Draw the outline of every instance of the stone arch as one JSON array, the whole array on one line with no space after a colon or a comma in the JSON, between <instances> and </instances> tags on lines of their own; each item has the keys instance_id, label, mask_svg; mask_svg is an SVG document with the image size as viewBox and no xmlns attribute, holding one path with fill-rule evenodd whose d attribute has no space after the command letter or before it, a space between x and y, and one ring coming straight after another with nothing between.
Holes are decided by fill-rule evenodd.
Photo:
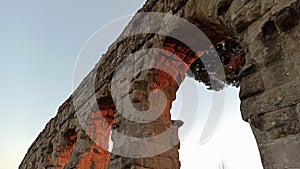
<instances>
[{"instance_id":1,"label":"stone arch","mask_svg":"<svg viewBox=\"0 0 300 169\"><path fill-rule=\"evenodd\" d=\"M200 22L217 27L213 24L218 23L221 27L225 25L232 30L240 40L246 53L246 65L240 74L241 84L241 88L240 97L242 101L241 108L244 120L250 123L258 143L262 159L263 164L265 168L291 168L299 165L299 161L294 149L299 149L299 72L299 61L297 58L297 50L295 46L297 37L299 14L299 1L291 1L283 3L268 3L263 1L259 3L249 1L245 2L241 1L210 1L210 3L202 1L198 3L200 7L196 9L201 12L207 10L201 8L201 3L206 4L208 15L201 15ZM218 8L217 15L210 7L214 8L216 5ZM189 14L193 16L197 16L196 12L194 13L189 10ZM221 3L225 3L227 11L222 7ZM207 36L215 34L207 30ZM209 22L204 21L206 17L209 17ZM290 142L290 147L284 144ZM237 8L244 5L244 8ZM212 20L216 22L211 24Z\"/></svg>"},{"instance_id":2,"label":"stone arch","mask_svg":"<svg viewBox=\"0 0 300 169\"><path fill-rule=\"evenodd\" d=\"M300 61L298 56L300 52L298 47L299 43L299 30L300 6L298 0L281 1L273 0L252 1L236 0L184 0L180 1L158 0L148 0L144 7L137 12L156 12L169 13L184 18L198 26L214 43L227 38L237 37L246 53L246 63L239 75L241 90L240 94L243 119L250 123L258 144L264 168L268 169L279 168L296 168L300 167L299 154L300 142L299 138L300 126L300 101L299 72ZM90 109L93 105L91 97L96 92L97 104L106 121L113 122L112 116L116 122L112 128L130 135L136 135L130 130L140 126L133 125L125 127L130 124L116 113L110 91L111 81L114 71L125 55L144 48L163 47L164 40L156 35L147 34L128 38L116 43L112 44L105 55L72 95L60 108L56 117L47 124L46 128L29 150L19 168L28 168L33 165L38 168L43 168L50 164L45 157L41 158L36 154L43 154L44 150L39 145L49 145L49 139L60 139L58 133L75 127L76 133L81 133L81 136L76 138L76 142L73 149L71 158L67 164L61 164L62 168L66 166L79 166L81 160L90 160L89 166L96 169L98 164L92 161L102 156L103 164L112 168L180 168L180 163L178 157L178 151L179 145L164 153L150 158L129 158L111 154L109 165L106 152L100 153L93 148L93 143L86 135L77 119L73 105L74 98L79 99L82 104L78 111L93 112L96 117L99 112ZM153 85L157 88L175 93L178 87L172 88L173 80L169 78L162 72L154 72L157 76L169 80L155 81ZM177 123L172 123L169 115L169 111L173 97L170 95L166 111L160 119L166 121L158 131ZM130 30L136 25L147 26L140 18L134 17L120 37L130 34ZM140 83L146 81L142 77L150 77L146 74L153 72L151 71L136 78ZM92 84L95 76L95 90L91 90L88 84ZM176 130L169 140L176 140ZM143 100L143 97L137 97L136 101ZM109 133L111 129L106 129L105 136ZM95 155L84 157L85 154L95 154ZM50 152L54 155L56 150ZM135 94L140 96L139 91ZM118 138L113 138L115 142Z\"/></svg>"}]
</instances>

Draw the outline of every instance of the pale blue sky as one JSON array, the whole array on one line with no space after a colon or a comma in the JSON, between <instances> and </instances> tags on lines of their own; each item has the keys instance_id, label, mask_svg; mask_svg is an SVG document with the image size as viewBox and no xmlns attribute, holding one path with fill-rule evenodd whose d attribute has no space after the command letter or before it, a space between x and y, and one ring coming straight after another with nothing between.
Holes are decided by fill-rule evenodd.
<instances>
[{"instance_id":1,"label":"pale blue sky","mask_svg":"<svg viewBox=\"0 0 300 169\"><path fill-rule=\"evenodd\" d=\"M17 168L29 147L50 119L55 116L58 108L72 92L73 74L77 57L81 49L90 36L102 26L117 18L135 13L143 4L145 0L134 0L122 1L118 0L100 1L92 0L88 1L70 0L59 1L55 0L25 0L21 1L13 0L0 0L0 91L0 164L1 169L12 169ZM201 125L195 128L195 132L184 141L181 148L182 165L184 169L210 168L222 160L228 161L230 169L245 168L238 163L243 160L242 154L248 154L250 163L254 163L251 169L260 167L256 162L258 158L258 152L249 126L240 119L239 102L236 89L228 89L230 106L225 108L224 119L220 125L224 127L218 129L215 135L207 145L197 147L191 143L201 137L197 131L201 129ZM226 139L218 140L222 135L228 135L230 139L225 143ZM227 159L224 157L232 157L226 153L235 152L232 158ZM237 153L244 145L244 152ZM240 143L239 147L235 144L234 140ZM225 156L214 155L215 152ZM203 95L208 95L203 89ZM222 149L213 147L222 147L227 149ZM201 164L202 159L205 163Z\"/></svg>"},{"instance_id":2,"label":"pale blue sky","mask_svg":"<svg viewBox=\"0 0 300 169\"><path fill-rule=\"evenodd\" d=\"M0 0L0 76L1 80L0 87L0 132L1 136L0 145L0 168L7 169L17 168L28 148L48 121L55 116L58 108L71 93L72 89L72 84L73 72L76 60L80 50L89 37L98 29L112 20L127 15L135 13L136 10L142 6L143 1L139 0L122 1L116 0L103 1L95 0L88 1L70 0L65 0L61 1L55 0L24 0L20 1L14 0Z\"/></svg>"}]
</instances>

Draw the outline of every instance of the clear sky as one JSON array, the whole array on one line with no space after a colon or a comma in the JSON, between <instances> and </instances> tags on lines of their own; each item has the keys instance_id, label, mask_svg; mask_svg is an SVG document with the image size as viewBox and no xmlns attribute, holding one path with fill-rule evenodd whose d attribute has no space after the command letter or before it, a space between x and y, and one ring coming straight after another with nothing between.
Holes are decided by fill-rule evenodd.
<instances>
[{"instance_id":1,"label":"clear sky","mask_svg":"<svg viewBox=\"0 0 300 169\"><path fill-rule=\"evenodd\" d=\"M55 0L48 1L26 0L21 1L13 0L0 0L0 79L0 136L0 169L12 169L17 168L29 147L50 119L55 116L58 108L72 92L73 75L77 57L81 49L90 36L101 27L113 20L136 12L143 4L145 0L134 0L122 1L118 0L100 1L92 0L88 1L70 0L59 1ZM223 119L214 136L204 145L198 145L203 121L199 120L193 131L182 143L180 153L183 169L202 169L216 168L221 161L227 161L229 169L238 169L242 168L261 169L257 148L249 126L241 120L239 109L238 90L229 87L226 91L227 100ZM205 98L210 97L211 93L202 87L200 92ZM209 107L204 105L202 110L204 118ZM174 107L174 117L176 117L176 105ZM106 52L103 50L98 53ZM114 41L113 37L110 41Z\"/></svg>"}]
</instances>

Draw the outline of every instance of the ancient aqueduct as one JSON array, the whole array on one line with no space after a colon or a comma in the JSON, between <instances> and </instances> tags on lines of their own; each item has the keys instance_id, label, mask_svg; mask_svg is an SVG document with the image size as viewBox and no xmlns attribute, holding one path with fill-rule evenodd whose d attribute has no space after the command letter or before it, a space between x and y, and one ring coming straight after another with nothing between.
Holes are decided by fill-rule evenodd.
<instances>
[{"instance_id":1,"label":"ancient aqueduct","mask_svg":"<svg viewBox=\"0 0 300 169\"><path fill-rule=\"evenodd\" d=\"M264 169L293 169L300 168L300 59L300 33L299 21L300 17L300 0L159 0L149 0L137 13L148 12L158 12L172 14L188 20L202 30L214 45L223 40L234 38L238 39L245 53L246 62L239 74L240 86L241 112L243 119L250 124L256 138ZM150 123L142 125L130 122L118 113L111 96L110 86L114 70L126 54L143 49L152 48L164 48L172 52L178 52L187 65L194 61L187 53L188 49L175 43L168 43L168 37L150 34L129 37L120 43L113 43L106 53L71 96L59 109L57 115L49 122L29 149L20 166L21 169L62 168L98 168L103 169L138 168L180 169L180 164L178 151L179 144L166 152L153 157L137 158L124 157L111 154L97 145L92 139L100 141L108 145L108 141L110 133L110 125L115 130L130 136L142 137L146 130L151 135L158 134L173 125L170 114L171 105L174 100L178 86L174 79L162 71L156 70L143 71L136 76L130 95L136 107L142 110L145 106L141 92L150 88L163 90L167 97L167 107L158 119ZM92 122L87 131L83 130L79 122L75 111L88 112ZM137 15L125 29L121 36L129 33L132 28L138 24L147 30L147 23L143 24L143 19ZM185 74L184 70L179 68L176 63L165 61L170 69L176 69L177 75L183 81ZM170 136L163 144L177 140L177 129ZM73 104L74 98L81 104L76 109ZM92 95L96 95L97 104L93 106ZM135 58L135 63L144 64L148 63L139 63L139 58ZM175 31L173 27L169 27L169 32ZM95 88L88 88L92 83ZM111 134L114 141L118 140ZM133 143L123 143L127 146ZM99 116L104 116L101 121ZM90 138L87 134L95 138Z\"/></svg>"}]
</instances>

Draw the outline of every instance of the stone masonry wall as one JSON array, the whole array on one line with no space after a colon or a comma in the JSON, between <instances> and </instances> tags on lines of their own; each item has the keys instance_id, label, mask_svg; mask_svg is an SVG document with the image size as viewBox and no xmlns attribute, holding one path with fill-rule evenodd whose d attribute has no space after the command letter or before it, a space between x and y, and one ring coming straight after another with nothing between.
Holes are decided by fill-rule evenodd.
<instances>
[{"instance_id":1,"label":"stone masonry wall","mask_svg":"<svg viewBox=\"0 0 300 169\"><path fill-rule=\"evenodd\" d=\"M244 120L249 122L255 135L265 169L300 168L300 86L299 72L300 68L299 49L300 29L299 23L300 13L300 5L298 0L263 0L259 1L251 0L148 0L140 12L160 12L172 14L186 19L196 25L209 37L213 44L228 38L237 37L246 53L246 64L240 74L241 86L240 96L241 100L241 109ZM95 140L108 146L108 139L111 128L131 134L130 130L126 130L128 123L118 116L110 91L111 79L116 68L122 61L126 55L142 49L153 48L163 48L166 39L157 35L148 34L146 35L132 36L121 41L117 41L110 46L107 52L64 104L59 108L57 116L49 122L29 149L24 159L20 165L20 169L37 168L147 168L179 168L178 146L164 154L158 155L152 158L144 159L133 159L112 155L95 144ZM138 16L133 18L119 38L127 37L137 25L140 29L147 29L148 23ZM169 98L168 107L165 114L166 127L173 124L169 116L169 112L173 98ZM78 116L86 116L91 125L84 130L78 120ZM146 76L144 78L136 77L139 82L146 81L150 77ZM170 96L175 94L178 87L169 91ZM170 139L177 139L177 134L175 130ZM86 131L94 134L92 139L88 137ZM169 81L167 76L163 76L162 82ZM101 114L105 116L93 122ZM172 32L175 28L171 26L169 32ZM156 129L151 134L160 133ZM120 123L120 127L114 125ZM134 93L131 97L136 98Z\"/></svg>"}]
</instances>

